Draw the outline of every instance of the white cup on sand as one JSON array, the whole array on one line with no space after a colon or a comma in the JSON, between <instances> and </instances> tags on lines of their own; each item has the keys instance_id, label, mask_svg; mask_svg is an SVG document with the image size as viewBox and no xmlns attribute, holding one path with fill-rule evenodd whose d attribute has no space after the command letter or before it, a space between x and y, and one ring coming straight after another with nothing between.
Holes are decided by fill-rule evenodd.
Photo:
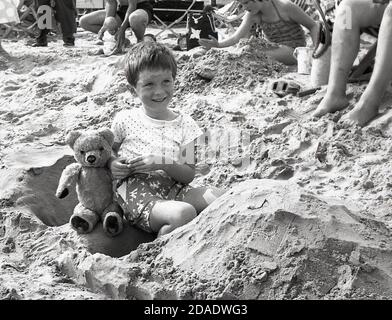
<instances>
[{"instance_id":1,"label":"white cup on sand","mask_svg":"<svg viewBox=\"0 0 392 320\"><path fill-rule=\"evenodd\" d=\"M313 59L311 71L311 83L313 87L323 86L324 85L328 84L329 75L330 71L331 49L331 47L330 46L324 53L322 56L316 59Z\"/></svg>"},{"instance_id":2,"label":"white cup on sand","mask_svg":"<svg viewBox=\"0 0 392 320\"><path fill-rule=\"evenodd\" d=\"M312 63L312 55L313 49L308 47L298 47L294 49L293 55L297 60L297 73L302 74L309 74L311 73Z\"/></svg>"}]
</instances>

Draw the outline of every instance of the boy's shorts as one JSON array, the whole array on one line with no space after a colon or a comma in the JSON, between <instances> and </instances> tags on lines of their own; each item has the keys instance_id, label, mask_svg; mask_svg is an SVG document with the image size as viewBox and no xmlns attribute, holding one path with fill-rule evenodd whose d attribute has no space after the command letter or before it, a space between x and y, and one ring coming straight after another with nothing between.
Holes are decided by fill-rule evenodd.
<instances>
[{"instance_id":1,"label":"boy's shorts","mask_svg":"<svg viewBox=\"0 0 392 320\"><path fill-rule=\"evenodd\" d=\"M190 186L176 181L170 177L164 176L158 173L141 173L139 174L135 174L124 180L119 181L115 193L115 198L124 211L124 215L129 223L136 226L145 231L151 233L156 232L151 229L149 218L150 218L151 210L158 201L167 200L171 200L182 201L187 191L193 188Z\"/></svg>"}]
</instances>

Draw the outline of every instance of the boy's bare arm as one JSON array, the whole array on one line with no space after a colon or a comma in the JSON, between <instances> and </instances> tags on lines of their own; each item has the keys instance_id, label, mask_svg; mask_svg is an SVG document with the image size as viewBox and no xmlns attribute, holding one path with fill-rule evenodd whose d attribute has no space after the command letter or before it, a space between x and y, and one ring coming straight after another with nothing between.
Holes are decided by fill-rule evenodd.
<instances>
[{"instance_id":1,"label":"boy's bare arm","mask_svg":"<svg viewBox=\"0 0 392 320\"><path fill-rule=\"evenodd\" d=\"M117 159L119 157L118 152L121 144L117 142L114 142L112 146L112 155L107 164L107 167L110 168L113 161Z\"/></svg>"},{"instance_id":2,"label":"boy's bare arm","mask_svg":"<svg viewBox=\"0 0 392 320\"><path fill-rule=\"evenodd\" d=\"M178 181L185 184L192 182L195 176L195 165L189 164L183 164L176 162L172 163L174 164L164 164L162 165L162 169L170 176L177 181Z\"/></svg>"}]
</instances>

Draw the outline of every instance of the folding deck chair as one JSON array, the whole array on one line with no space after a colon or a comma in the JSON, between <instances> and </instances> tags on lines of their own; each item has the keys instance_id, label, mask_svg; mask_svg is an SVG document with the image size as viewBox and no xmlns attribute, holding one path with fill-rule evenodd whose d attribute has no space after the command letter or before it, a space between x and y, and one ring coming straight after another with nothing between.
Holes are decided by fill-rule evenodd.
<instances>
[{"instance_id":1,"label":"folding deck chair","mask_svg":"<svg viewBox=\"0 0 392 320\"><path fill-rule=\"evenodd\" d=\"M227 4L221 8L212 11L212 14L214 17L217 28L227 28L229 32L235 31L234 30L235 25L239 25L243 16L245 15L245 11L242 7L240 3L236 1L234 1Z\"/></svg>"},{"instance_id":2,"label":"folding deck chair","mask_svg":"<svg viewBox=\"0 0 392 320\"><path fill-rule=\"evenodd\" d=\"M194 0L190 1L159 1L159 0L155 2L154 7L153 21L155 21L156 25L162 30L154 36L157 37L167 30L169 31L177 37L181 36L172 29L172 28L184 20L185 17L187 17L188 13L194 12L195 13L202 13L204 8L204 1L198 1ZM167 21L163 21L164 19L159 17L159 15L164 15L170 13L177 13L178 17L173 21L167 25Z\"/></svg>"}]
</instances>

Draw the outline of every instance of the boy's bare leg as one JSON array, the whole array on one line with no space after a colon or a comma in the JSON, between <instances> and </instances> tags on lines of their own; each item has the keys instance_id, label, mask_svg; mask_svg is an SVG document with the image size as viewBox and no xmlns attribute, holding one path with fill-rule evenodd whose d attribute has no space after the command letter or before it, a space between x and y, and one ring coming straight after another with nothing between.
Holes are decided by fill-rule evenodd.
<instances>
[{"instance_id":1,"label":"boy's bare leg","mask_svg":"<svg viewBox=\"0 0 392 320\"><path fill-rule=\"evenodd\" d=\"M360 29L362 28L376 25L380 23L385 6L375 5L372 0L344 0L337 9L335 23L332 38L332 42L331 65L327 91L325 96L313 114L314 117L319 117L327 113L337 111L345 108L348 104L348 100L346 96L346 88L348 77L355 59L359 51L360 37Z\"/></svg>"},{"instance_id":2,"label":"boy's bare leg","mask_svg":"<svg viewBox=\"0 0 392 320\"><path fill-rule=\"evenodd\" d=\"M372 76L368 85L355 107L348 114L343 117L343 121L348 121L352 124L356 124L362 126L366 125L370 121L378 115L378 108L389 82L392 78L392 9L392 4L389 4L385 10L384 13L378 37L378 43L375 64Z\"/></svg>"},{"instance_id":3,"label":"boy's bare leg","mask_svg":"<svg viewBox=\"0 0 392 320\"><path fill-rule=\"evenodd\" d=\"M199 188L194 188L188 191L185 195L182 201L191 204L196 210L197 214L198 214L219 197L224 194L227 190L221 190L217 188L197 187Z\"/></svg>"},{"instance_id":4,"label":"boy's bare leg","mask_svg":"<svg viewBox=\"0 0 392 320\"><path fill-rule=\"evenodd\" d=\"M162 200L157 202L153 207L151 211L150 218L150 225L153 231L157 232L159 236L169 233L180 226L184 225L192 220L196 217L196 211L194 207L186 202L178 201L166 200Z\"/></svg>"}]
</instances>

